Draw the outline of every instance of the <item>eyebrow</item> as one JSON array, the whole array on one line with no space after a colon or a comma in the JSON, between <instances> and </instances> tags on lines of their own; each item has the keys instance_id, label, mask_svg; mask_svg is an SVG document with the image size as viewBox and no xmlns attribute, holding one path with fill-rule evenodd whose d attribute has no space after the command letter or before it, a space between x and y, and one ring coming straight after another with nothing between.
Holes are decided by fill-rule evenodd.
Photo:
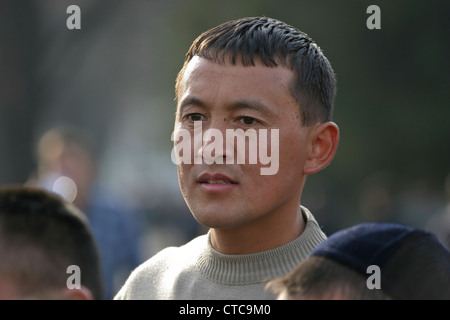
<instances>
[{"instance_id":1,"label":"eyebrow","mask_svg":"<svg viewBox=\"0 0 450 320\"><path fill-rule=\"evenodd\" d=\"M257 99L240 99L226 106L226 110L227 109L231 111L236 110L240 110L244 109L253 110L257 111L269 117L274 117L275 115L274 113L268 106ZM200 99L194 96L182 100L179 107L179 113L183 112L183 109L191 105L198 106L207 109L209 108L207 104Z\"/></svg>"},{"instance_id":2,"label":"eyebrow","mask_svg":"<svg viewBox=\"0 0 450 320\"><path fill-rule=\"evenodd\" d=\"M236 110L245 109L258 111L268 117L273 117L275 116L274 112L270 110L270 109L267 105L260 101L256 99L242 99L244 100L239 100L235 102L228 106L227 105L227 109L232 110Z\"/></svg>"},{"instance_id":3,"label":"eyebrow","mask_svg":"<svg viewBox=\"0 0 450 320\"><path fill-rule=\"evenodd\" d=\"M196 97L189 97L185 99L182 99L178 108L180 113L185 108L192 105L206 108L206 104L200 99Z\"/></svg>"}]
</instances>

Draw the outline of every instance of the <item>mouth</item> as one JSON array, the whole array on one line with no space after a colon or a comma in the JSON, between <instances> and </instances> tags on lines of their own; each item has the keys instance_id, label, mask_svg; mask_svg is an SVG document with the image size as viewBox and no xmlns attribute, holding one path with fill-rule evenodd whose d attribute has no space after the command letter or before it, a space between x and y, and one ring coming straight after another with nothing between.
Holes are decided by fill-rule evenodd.
<instances>
[{"instance_id":1,"label":"mouth","mask_svg":"<svg viewBox=\"0 0 450 320\"><path fill-rule=\"evenodd\" d=\"M198 182L203 190L209 193L220 193L228 191L237 186L238 182L225 175L216 173L217 174L204 173L198 178Z\"/></svg>"},{"instance_id":2,"label":"mouth","mask_svg":"<svg viewBox=\"0 0 450 320\"><path fill-rule=\"evenodd\" d=\"M214 184L233 184L229 181L221 180L208 180L204 182L201 183Z\"/></svg>"},{"instance_id":3,"label":"mouth","mask_svg":"<svg viewBox=\"0 0 450 320\"><path fill-rule=\"evenodd\" d=\"M225 175L217 173L216 174L204 173L198 178L198 182L200 183L211 184L237 184L237 182Z\"/></svg>"}]
</instances>

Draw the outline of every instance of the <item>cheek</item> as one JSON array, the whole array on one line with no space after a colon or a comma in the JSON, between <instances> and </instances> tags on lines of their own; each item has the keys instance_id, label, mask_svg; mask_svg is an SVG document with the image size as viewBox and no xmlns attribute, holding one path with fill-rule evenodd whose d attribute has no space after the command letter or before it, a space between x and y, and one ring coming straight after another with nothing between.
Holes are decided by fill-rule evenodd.
<instances>
[{"instance_id":1,"label":"cheek","mask_svg":"<svg viewBox=\"0 0 450 320\"><path fill-rule=\"evenodd\" d=\"M177 168L179 184L182 194L184 194L190 190L191 189L189 185L189 175L188 173L190 170L191 165L181 164L182 165L178 165Z\"/></svg>"},{"instance_id":2,"label":"cheek","mask_svg":"<svg viewBox=\"0 0 450 320\"><path fill-rule=\"evenodd\" d=\"M303 165L306 160L308 152L307 143L306 132L302 132L300 128L291 128L289 131L285 132L281 138L280 136L280 159L286 162L288 166L290 165L292 169L296 169L301 170L300 165Z\"/></svg>"},{"instance_id":3,"label":"cheek","mask_svg":"<svg viewBox=\"0 0 450 320\"><path fill-rule=\"evenodd\" d=\"M280 138L279 157L279 161L278 180L290 187L297 187L298 182L301 181L303 170L305 164L307 152L306 151L306 145L303 139L298 135L285 135Z\"/></svg>"},{"instance_id":4,"label":"cheek","mask_svg":"<svg viewBox=\"0 0 450 320\"><path fill-rule=\"evenodd\" d=\"M302 174L307 154L305 147L305 141L300 134L292 134L292 132L298 132L291 128L278 131L277 135L271 134L266 141L259 140L258 151L258 155L259 161L258 165L245 165L245 175L249 177L249 180L260 188L263 187L259 184L273 184L273 188L281 184L289 184L293 181L298 181Z\"/></svg>"},{"instance_id":5,"label":"cheek","mask_svg":"<svg viewBox=\"0 0 450 320\"><path fill-rule=\"evenodd\" d=\"M258 215L276 210L292 199L298 194L299 186L298 182L299 180L298 175L295 175L290 172L285 172L281 169L276 175L269 175L261 176L258 170L252 170L251 179L247 180L247 177L250 177L250 173L246 171L246 184L242 186L242 192L240 195L240 201L236 201L235 204L242 204L249 215L253 214Z\"/></svg>"}]
</instances>

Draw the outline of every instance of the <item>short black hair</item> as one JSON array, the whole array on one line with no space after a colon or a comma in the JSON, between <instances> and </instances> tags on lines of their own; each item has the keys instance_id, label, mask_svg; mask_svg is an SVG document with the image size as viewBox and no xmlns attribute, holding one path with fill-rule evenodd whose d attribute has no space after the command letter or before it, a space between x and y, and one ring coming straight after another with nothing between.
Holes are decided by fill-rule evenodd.
<instances>
[{"instance_id":1,"label":"short black hair","mask_svg":"<svg viewBox=\"0 0 450 320\"><path fill-rule=\"evenodd\" d=\"M67 280L70 275L66 272L69 265L77 265L81 272L81 284L91 291L94 299L103 299L103 281L100 270L100 260L97 246L86 218L75 206L65 201L57 195L41 189L22 186L9 186L0 188L0 253L2 257L0 261L0 274L6 276L16 284L22 294L37 294L41 291L66 287Z\"/></svg>"},{"instance_id":2,"label":"short black hair","mask_svg":"<svg viewBox=\"0 0 450 320\"><path fill-rule=\"evenodd\" d=\"M299 104L302 115L303 125L311 125L318 122L330 121L332 117L336 92L336 77L330 63L321 50L307 34L281 21L266 17L248 17L226 22L203 33L195 39L186 55L184 65L178 76L176 86L176 94L179 98L180 83L187 65L195 55L217 63L223 63L228 62L234 64L241 63L245 66L255 65L256 58L268 67L275 67L280 64L291 69L294 73L294 79L290 89L291 93Z\"/></svg>"},{"instance_id":3,"label":"short black hair","mask_svg":"<svg viewBox=\"0 0 450 320\"><path fill-rule=\"evenodd\" d=\"M288 299L309 300L327 300L334 299L357 300L391 300L392 298L383 290L372 290L367 287L365 276L334 260L319 256L312 256L303 261L292 271L284 277L275 279L271 281L267 284L267 288L278 294L286 294Z\"/></svg>"}]
</instances>

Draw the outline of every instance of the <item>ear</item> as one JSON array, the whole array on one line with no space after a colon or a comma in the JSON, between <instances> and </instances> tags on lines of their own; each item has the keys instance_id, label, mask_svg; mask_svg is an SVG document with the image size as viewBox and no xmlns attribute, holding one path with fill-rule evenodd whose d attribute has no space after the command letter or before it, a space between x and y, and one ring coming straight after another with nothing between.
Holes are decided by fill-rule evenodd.
<instances>
[{"instance_id":1,"label":"ear","mask_svg":"<svg viewBox=\"0 0 450 320\"><path fill-rule=\"evenodd\" d=\"M68 300L94 300L92 293L89 289L82 285L80 289L71 289L67 288L63 289L63 299Z\"/></svg>"},{"instance_id":2,"label":"ear","mask_svg":"<svg viewBox=\"0 0 450 320\"><path fill-rule=\"evenodd\" d=\"M310 153L305 163L303 172L306 176L317 172L323 169L330 164L336 152L339 140L339 128L334 122L326 122L318 125L312 129L311 136L311 148Z\"/></svg>"}]
</instances>

